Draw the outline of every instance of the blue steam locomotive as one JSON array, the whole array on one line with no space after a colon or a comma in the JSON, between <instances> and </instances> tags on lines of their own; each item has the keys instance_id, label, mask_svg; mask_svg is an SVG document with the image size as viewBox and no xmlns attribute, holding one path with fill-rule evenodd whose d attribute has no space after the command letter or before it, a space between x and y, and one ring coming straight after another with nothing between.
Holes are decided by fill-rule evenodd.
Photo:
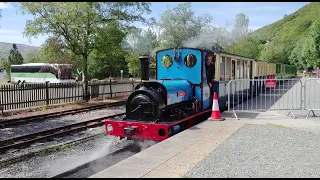
<instances>
[{"instance_id":1,"label":"blue steam locomotive","mask_svg":"<svg viewBox=\"0 0 320 180\"><path fill-rule=\"evenodd\" d=\"M233 79L259 79L276 78L276 64L248 58L224 52L190 48L180 48L176 49L167 49L156 52L156 81L149 81L149 56L140 56L141 66L141 83L136 86L135 90L128 98L126 104L126 117L119 119L107 119L105 123L107 135L125 137L135 139L148 139L160 141L192 126L199 120L209 116L211 111L213 93L216 92L219 98L220 109L226 108L227 94L226 84ZM254 88L255 84L250 84L237 88L237 91L246 91L250 92ZM294 72L290 75L294 76Z\"/></svg>"}]
</instances>

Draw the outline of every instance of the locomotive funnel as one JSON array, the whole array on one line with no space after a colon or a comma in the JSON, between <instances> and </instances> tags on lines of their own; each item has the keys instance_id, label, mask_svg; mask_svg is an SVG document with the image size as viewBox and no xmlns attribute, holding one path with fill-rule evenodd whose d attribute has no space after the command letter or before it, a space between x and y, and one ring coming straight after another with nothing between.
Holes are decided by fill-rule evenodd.
<instances>
[{"instance_id":1,"label":"locomotive funnel","mask_svg":"<svg viewBox=\"0 0 320 180\"><path fill-rule=\"evenodd\" d=\"M139 57L141 65L141 80L149 80L149 56L147 55L143 55L139 56Z\"/></svg>"}]
</instances>

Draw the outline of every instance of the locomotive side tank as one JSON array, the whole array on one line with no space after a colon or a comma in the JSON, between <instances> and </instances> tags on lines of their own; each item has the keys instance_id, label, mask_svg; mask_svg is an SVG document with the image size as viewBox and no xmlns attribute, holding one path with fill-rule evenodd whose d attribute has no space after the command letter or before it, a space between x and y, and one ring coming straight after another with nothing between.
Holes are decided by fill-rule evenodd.
<instances>
[{"instance_id":1,"label":"locomotive side tank","mask_svg":"<svg viewBox=\"0 0 320 180\"><path fill-rule=\"evenodd\" d=\"M191 86L192 84L186 80L167 80L163 81L159 81L166 87L167 91L167 105L171 105L177 103L178 103L189 100L192 98L193 94Z\"/></svg>"}]
</instances>

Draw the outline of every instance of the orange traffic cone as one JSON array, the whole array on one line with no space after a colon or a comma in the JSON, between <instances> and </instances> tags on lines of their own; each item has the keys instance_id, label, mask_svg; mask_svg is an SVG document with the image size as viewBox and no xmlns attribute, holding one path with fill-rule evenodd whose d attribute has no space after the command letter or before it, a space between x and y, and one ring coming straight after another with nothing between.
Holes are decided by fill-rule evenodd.
<instances>
[{"instance_id":1,"label":"orange traffic cone","mask_svg":"<svg viewBox=\"0 0 320 180\"><path fill-rule=\"evenodd\" d=\"M208 120L221 121L225 120L226 119L222 117L220 113L218 100L216 92L214 92L213 102L212 105L213 103L212 108L212 113L210 118L208 118Z\"/></svg>"}]
</instances>

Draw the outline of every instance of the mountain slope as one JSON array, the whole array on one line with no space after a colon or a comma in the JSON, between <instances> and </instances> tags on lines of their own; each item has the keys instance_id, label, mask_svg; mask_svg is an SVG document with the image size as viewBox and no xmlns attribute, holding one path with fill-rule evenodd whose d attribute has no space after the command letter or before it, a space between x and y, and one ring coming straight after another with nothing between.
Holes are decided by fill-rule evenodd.
<instances>
[{"instance_id":1,"label":"mountain slope","mask_svg":"<svg viewBox=\"0 0 320 180\"><path fill-rule=\"evenodd\" d=\"M228 48L234 53L259 59L264 60L276 62L289 63L291 62L290 57L294 48L298 45L301 40L306 38L309 35L311 27L316 21L320 20L320 2L313 2L304 6L293 13L284 17L284 18L269 25L263 27L251 33L246 37L244 39L233 45L234 47ZM301 54L303 53L301 49Z\"/></svg>"},{"instance_id":2,"label":"mountain slope","mask_svg":"<svg viewBox=\"0 0 320 180\"><path fill-rule=\"evenodd\" d=\"M21 44L16 44L19 52L21 53L24 58L26 58L26 56L28 52L37 51L41 48L40 47L32 46ZM10 51L11 50L13 45L12 43L0 42L0 58L5 58L6 60L9 55Z\"/></svg>"},{"instance_id":3,"label":"mountain slope","mask_svg":"<svg viewBox=\"0 0 320 180\"><path fill-rule=\"evenodd\" d=\"M252 32L250 36L255 37L261 38L265 40L278 40L282 41L287 40L294 40L302 35L304 35L308 32L309 28L314 21L320 18L320 3L318 2L314 2L308 4L301 8L297 11L287 16L282 19L271 24L263 27L253 32Z\"/></svg>"}]
</instances>

